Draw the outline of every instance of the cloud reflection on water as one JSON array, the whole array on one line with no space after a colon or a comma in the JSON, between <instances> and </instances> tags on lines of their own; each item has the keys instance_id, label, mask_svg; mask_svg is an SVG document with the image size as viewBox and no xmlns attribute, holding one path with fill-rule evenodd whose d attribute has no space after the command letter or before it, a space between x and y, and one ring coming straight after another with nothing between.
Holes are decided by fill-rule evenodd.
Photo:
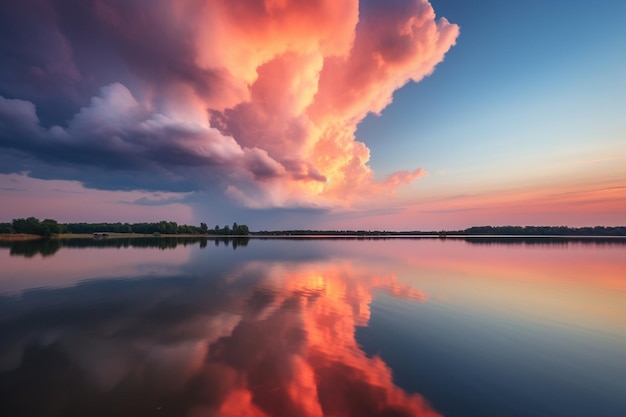
<instances>
[{"instance_id":1,"label":"cloud reflection on water","mask_svg":"<svg viewBox=\"0 0 626 417\"><path fill-rule=\"evenodd\" d=\"M380 276L345 259L340 262L283 263L256 261L235 266L229 272L216 278L186 276L174 278L93 281L66 288L25 292L21 298L0 300L0 366L0 391L6 399L0 409L2 415L124 415L253 416L438 416L420 395L408 393L394 385L390 368L377 356L367 357L354 338L356 326L367 326L374 289L381 289L395 296L421 301L426 298L422 292L399 283L394 275Z\"/></svg>"}]
</instances>

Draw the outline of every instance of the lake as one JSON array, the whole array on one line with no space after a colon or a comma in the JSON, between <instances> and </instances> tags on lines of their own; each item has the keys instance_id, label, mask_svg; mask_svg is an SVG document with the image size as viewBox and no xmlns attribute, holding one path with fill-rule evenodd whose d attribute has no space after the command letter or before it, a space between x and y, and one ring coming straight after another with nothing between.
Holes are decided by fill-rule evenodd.
<instances>
[{"instance_id":1,"label":"lake","mask_svg":"<svg viewBox=\"0 0 626 417\"><path fill-rule=\"evenodd\" d=\"M229 240L154 238L88 240L0 242L0 416L223 416L227 417L388 416L626 416L626 240L530 238L248 239Z\"/></svg>"}]
</instances>

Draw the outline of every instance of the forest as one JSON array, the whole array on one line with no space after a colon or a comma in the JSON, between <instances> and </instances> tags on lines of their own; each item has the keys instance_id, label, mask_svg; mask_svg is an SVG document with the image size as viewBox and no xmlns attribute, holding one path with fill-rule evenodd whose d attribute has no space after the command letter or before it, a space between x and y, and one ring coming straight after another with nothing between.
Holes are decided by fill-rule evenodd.
<instances>
[{"instance_id":1,"label":"forest","mask_svg":"<svg viewBox=\"0 0 626 417\"><path fill-rule=\"evenodd\" d=\"M211 229L204 223L200 223L200 226L182 225L169 221L133 223L60 223L52 219L45 219L41 221L34 217L13 219L11 223L0 223L0 234L30 234L42 236L51 236L65 233L80 234L106 233L125 234L164 234L168 235L179 234L204 235L249 235L248 225L233 223L232 227L227 225L221 227L217 225Z\"/></svg>"}]
</instances>

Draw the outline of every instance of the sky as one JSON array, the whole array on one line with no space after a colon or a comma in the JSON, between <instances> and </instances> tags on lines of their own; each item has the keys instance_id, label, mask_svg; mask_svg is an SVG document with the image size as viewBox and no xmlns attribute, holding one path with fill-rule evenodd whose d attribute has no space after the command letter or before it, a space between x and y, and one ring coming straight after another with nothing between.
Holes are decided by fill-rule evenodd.
<instances>
[{"instance_id":1,"label":"sky","mask_svg":"<svg viewBox=\"0 0 626 417\"><path fill-rule=\"evenodd\" d=\"M137 222L165 220L191 224L247 224L251 230L306 229L419 230L459 229L477 225L626 225L626 27L626 3L618 0L573 1L355 0L154 0L26 0L0 3L0 221L31 216L67 222Z\"/></svg>"}]
</instances>

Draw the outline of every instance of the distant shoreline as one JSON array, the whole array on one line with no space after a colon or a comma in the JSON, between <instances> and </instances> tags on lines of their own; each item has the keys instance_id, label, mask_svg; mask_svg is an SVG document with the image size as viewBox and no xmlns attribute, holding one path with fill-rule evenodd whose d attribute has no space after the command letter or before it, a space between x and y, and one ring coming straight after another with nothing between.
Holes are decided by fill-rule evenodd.
<instances>
[{"instance_id":1,"label":"distant shoreline","mask_svg":"<svg viewBox=\"0 0 626 417\"><path fill-rule=\"evenodd\" d=\"M107 233L106 236L95 236L91 233L77 234L79 233L66 233L64 234L58 234L50 236L44 236L32 234L0 234L0 240L7 241L22 241L29 240L52 239L83 239L87 238L100 239L112 238L110 239L123 238L146 238L173 237L180 238L221 237L218 235L182 234L162 234L158 235L152 234L126 233ZM232 235L228 237L238 237Z\"/></svg>"},{"instance_id":2,"label":"distant shoreline","mask_svg":"<svg viewBox=\"0 0 626 417\"><path fill-rule=\"evenodd\" d=\"M232 238L253 237L253 235L227 235L205 234L159 234L149 233L145 234L137 233L107 233L103 234L83 233L65 233L48 236L44 236L33 234L26 234L22 233L6 234L0 234L0 240L9 241L37 240L40 239L83 239L88 238L99 239L134 238L217 238Z\"/></svg>"},{"instance_id":3,"label":"distant shoreline","mask_svg":"<svg viewBox=\"0 0 626 417\"><path fill-rule=\"evenodd\" d=\"M13 219L11 223L0 223L0 240L28 240L35 239L39 236L56 239L83 238L90 236L97 238L120 237L126 238L158 236L183 237L215 237L219 238L230 237L357 237L382 238L399 237L427 237L450 238L459 236L538 237L605 237L626 236L626 226L590 226L580 227L558 226L475 226L459 230L431 230L425 231L415 230L395 231L391 230L345 229L324 229L320 230L300 229L266 230L251 231L247 225L234 222L231 227L227 225L210 228L203 221L200 226L186 225L179 225L175 222L162 221L149 223L60 223L53 219L40 220L34 217Z\"/></svg>"},{"instance_id":4,"label":"distant shoreline","mask_svg":"<svg viewBox=\"0 0 626 417\"><path fill-rule=\"evenodd\" d=\"M626 239L626 235L565 235L545 234L523 235L473 234L465 234L461 232L454 232L450 234L442 233L383 232L363 234L356 232L339 232L324 234L314 234L280 233L276 232L268 233L253 232L247 235L186 234L151 234L129 233L109 233L104 236L96 236L91 233L80 234L76 233L57 234L48 237L32 234L0 234L0 241L22 241L52 239L56 240L71 239L108 239L131 238L184 238L207 239L239 239L243 238L252 239L341 239L406 239L465 239L469 238L484 239L542 239L546 238L561 239Z\"/></svg>"}]
</instances>

